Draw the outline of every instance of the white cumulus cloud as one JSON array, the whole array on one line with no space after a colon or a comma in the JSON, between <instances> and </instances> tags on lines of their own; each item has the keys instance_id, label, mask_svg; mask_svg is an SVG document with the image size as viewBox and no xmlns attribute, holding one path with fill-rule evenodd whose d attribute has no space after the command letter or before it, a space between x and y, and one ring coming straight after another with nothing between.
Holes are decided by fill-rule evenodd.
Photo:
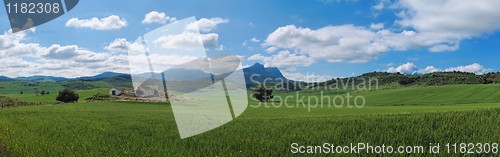
<instances>
[{"instance_id":1,"label":"white cumulus cloud","mask_svg":"<svg viewBox=\"0 0 500 157\"><path fill-rule=\"evenodd\" d=\"M469 65L463 66L454 67L445 69L445 71L453 71L468 72L472 73L481 74L487 73L492 71L492 69L490 69L486 68L481 65L477 63L474 63Z\"/></svg>"},{"instance_id":2,"label":"white cumulus cloud","mask_svg":"<svg viewBox=\"0 0 500 157\"><path fill-rule=\"evenodd\" d=\"M76 45L65 45L53 44L47 47L41 45L37 43L27 43L29 31L25 31L16 33L9 31L0 36L0 56L1 54L0 62L5 68L0 69L0 75L11 77L25 76L42 75L54 76L71 77L88 76L97 74L108 71L121 72L128 72L126 56L122 55L113 55L105 53L94 52L80 47Z\"/></svg>"},{"instance_id":3,"label":"white cumulus cloud","mask_svg":"<svg viewBox=\"0 0 500 157\"><path fill-rule=\"evenodd\" d=\"M255 38L250 39L250 41L256 43L260 42L260 40L254 37Z\"/></svg>"},{"instance_id":4,"label":"white cumulus cloud","mask_svg":"<svg viewBox=\"0 0 500 157\"><path fill-rule=\"evenodd\" d=\"M371 29L375 30L379 30L384 28L384 24L382 23L372 23L370 26Z\"/></svg>"},{"instance_id":5,"label":"white cumulus cloud","mask_svg":"<svg viewBox=\"0 0 500 157\"><path fill-rule=\"evenodd\" d=\"M315 59L323 59L332 62L366 62L375 58L380 54L387 52L389 48L388 44L373 41L380 36L377 33L362 27L352 26L354 25L328 26L315 30L307 28L303 28L292 25L278 28L266 38L264 45L270 47L293 50L301 54L306 54Z\"/></svg>"},{"instance_id":6,"label":"white cumulus cloud","mask_svg":"<svg viewBox=\"0 0 500 157\"><path fill-rule=\"evenodd\" d=\"M381 10L385 8L385 2L386 4L385 0L379 0L381 1L377 4L373 6L372 5L372 9L379 10Z\"/></svg>"},{"instance_id":7,"label":"white cumulus cloud","mask_svg":"<svg viewBox=\"0 0 500 157\"><path fill-rule=\"evenodd\" d=\"M14 33L10 30L5 32L4 31L4 35L0 35L0 56L5 57L15 56L19 56L29 54L32 52L36 52L40 50L40 45L36 43L26 43L22 42L27 39L26 38L28 32L27 31L23 31L15 33Z\"/></svg>"},{"instance_id":8,"label":"white cumulus cloud","mask_svg":"<svg viewBox=\"0 0 500 157\"><path fill-rule=\"evenodd\" d=\"M461 0L444 0L440 1L430 0L404 0L394 1L380 0L378 4L372 7L376 10L380 10L390 5L392 10L397 14L397 18L394 22L396 24L388 28L381 23L373 23L369 26L341 25L334 25L326 26L316 29L298 27L294 25L289 25L277 28L275 31L268 35L263 45L267 52L272 53L278 50L288 50L294 54L302 55L306 55L315 60L325 60L329 62L349 62L353 63L366 62L376 59L379 56L390 51L403 51L421 49L426 49L431 52L444 52L455 51L459 49L461 41L467 39L484 35L500 30L500 10L495 6L500 6L500 1L494 0L465 1Z\"/></svg>"},{"instance_id":9,"label":"white cumulus cloud","mask_svg":"<svg viewBox=\"0 0 500 157\"><path fill-rule=\"evenodd\" d=\"M72 18L66 22L65 26L68 27L83 28L87 28L97 30L115 30L123 28L127 26L127 22L124 18L120 18L120 17L116 15L112 15L104 18L100 18L94 17L90 19L84 19Z\"/></svg>"},{"instance_id":10,"label":"white cumulus cloud","mask_svg":"<svg viewBox=\"0 0 500 157\"><path fill-rule=\"evenodd\" d=\"M147 48L146 47L145 45L138 43L133 42L135 43L130 42L123 38L117 38L105 47L105 49L110 51L113 52L145 52Z\"/></svg>"},{"instance_id":11,"label":"white cumulus cloud","mask_svg":"<svg viewBox=\"0 0 500 157\"><path fill-rule=\"evenodd\" d=\"M403 26L413 28L420 32L435 33L448 36L450 38L466 38L479 35L497 30L500 28L500 11L497 6L500 6L500 1L496 0L478 0L474 1L454 0L399 0L398 5L403 9L398 15L402 18L396 22Z\"/></svg>"},{"instance_id":12,"label":"white cumulus cloud","mask_svg":"<svg viewBox=\"0 0 500 157\"><path fill-rule=\"evenodd\" d=\"M439 68L437 68L433 66L427 66L427 67L423 69L419 69L414 63L409 62L396 67L391 67L386 70L386 72L393 73L397 73L397 72L405 74L424 74L436 72L453 72L451 71L468 72L478 74L484 74L492 71L492 69L486 68L481 65L477 63L474 63L469 65L453 67L447 68L443 70Z\"/></svg>"},{"instance_id":13,"label":"white cumulus cloud","mask_svg":"<svg viewBox=\"0 0 500 157\"><path fill-rule=\"evenodd\" d=\"M228 23L229 21L228 19L218 18L220 17L217 17L213 18L209 18L211 19L205 18L203 18L195 22L188 25L186 29L191 30L196 30L197 27L199 31L202 32L206 33L211 31L217 28L218 25L221 24Z\"/></svg>"},{"instance_id":14,"label":"white cumulus cloud","mask_svg":"<svg viewBox=\"0 0 500 157\"><path fill-rule=\"evenodd\" d=\"M437 68L433 66L427 66L427 67L418 71L418 73L424 74L438 72L443 70Z\"/></svg>"},{"instance_id":15,"label":"white cumulus cloud","mask_svg":"<svg viewBox=\"0 0 500 157\"><path fill-rule=\"evenodd\" d=\"M249 57L248 60L257 61L261 61L263 62L265 66L272 67L277 67L282 69L286 71L294 71L297 67L304 66L308 66L312 65L315 61L311 58L307 56L303 55L292 54L290 51L287 50L279 52L277 55L269 56L263 56L259 54L254 55Z\"/></svg>"},{"instance_id":16,"label":"white cumulus cloud","mask_svg":"<svg viewBox=\"0 0 500 157\"><path fill-rule=\"evenodd\" d=\"M168 16L163 12L161 12L153 11L145 15L144 20L143 19L142 23L147 24L155 23L164 24L168 22L173 22L177 20L175 17L172 17Z\"/></svg>"},{"instance_id":17,"label":"white cumulus cloud","mask_svg":"<svg viewBox=\"0 0 500 157\"><path fill-rule=\"evenodd\" d=\"M409 62L404 64L403 64L397 67L391 67L386 70L386 72L392 73L396 73L400 72L398 73L409 74L415 74L418 70L417 66L414 64Z\"/></svg>"},{"instance_id":18,"label":"white cumulus cloud","mask_svg":"<svg viewBox=\"0 0 500 157\"><path fill-rule=\"evenodd\" d=\"M177 49L186 49L188 50L194 48L192 47L197 47L214 48L218 48L218 34L213 33L207 34L199 34L188 32L184 32L184 33L176 35L171 35L163 36L153 41L153 43L160 46L164 48Z\"/></svg>"}]
</instances>

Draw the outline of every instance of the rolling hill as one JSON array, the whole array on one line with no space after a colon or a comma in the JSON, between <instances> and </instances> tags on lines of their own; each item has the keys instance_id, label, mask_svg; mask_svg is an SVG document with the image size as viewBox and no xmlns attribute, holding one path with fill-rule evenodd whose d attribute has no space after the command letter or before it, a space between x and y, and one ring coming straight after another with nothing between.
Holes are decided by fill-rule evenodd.
<instances>
[{"instance_id":1,"label":"rolling hill","mask_svg":"<svg viewBox=\"0 0 500 157\"><path fill-rule=\"evenodd\" d=\"M356 95L364 96L368 105L385 105L389 106L414 105L438 105L461 104L484 103L491 103L500 102L500 84L463 84L459 85L429 86L407 87L403 88L375 90L357 93Z\"/></svg>"},{"instance_id":2,"label":"rolling hill","mask_svg":"<svg viewBox=\"0 0 500 157\"><path fill-rule=\"evenodd\" d=\"M0 76L0 81L14 81L14 79L4 76Z\"/></svg>"},{"instance_id":3,"label":"rolling hill","mask_svg":"<svg viewBox=\"0 0 500 157\"><path fill-rule=\"evenodd\" d=\"M85 80L92 81L105 79L108 78L116 77L131 76L128 74L119 73L111 72L104 72L104 73L93 76L87 76L75 78L56 77L54 76L47 76L35 75L37 76L20 77L12 78L4 76L0 76L0 82L10 81L14 81L33 82L55 82L66 81Z\"/></svg>"},{"instance_id":4,"label":"rolling hill","mask_svg":"<svg viewBox=\"0 0 500 157\"><path fill-rule=\"evenodd\" d=\"M93 76L79 77L72 80L98 80L114 77L130 76L129 75L129 74L120 73L110 72L104 72L104 73Z\"/></svg>"}]
</instances>

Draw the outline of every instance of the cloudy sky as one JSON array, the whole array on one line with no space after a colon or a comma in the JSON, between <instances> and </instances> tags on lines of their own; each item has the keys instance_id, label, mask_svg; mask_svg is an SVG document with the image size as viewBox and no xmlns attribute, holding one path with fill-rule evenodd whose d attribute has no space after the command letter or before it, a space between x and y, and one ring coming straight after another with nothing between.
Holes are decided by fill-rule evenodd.
<instances>
[{"instance_id":1,"label":"cloudy sky","mask_svg":"<svg viewBox=\"0 0 500 157\"><path fill-rule=\"evenodd\" d=\"M289 78L303 80L308 76L320 79L327 79L333 77L346 77L374 71L400 72L409 74L442 71L466 71L480 74L500 70L497 59L500 58L500 13L500 0L477 0L473 1L455 0L376 0L372 1L350 0L250 0L232 1L226 0L206 1L184 0L109 0L105 1L89 0L82 0L72 11L50 22L33 29L13 34L9 30L8 20L4 7L0 7L0 62L4 66L0 70L0 75L12 77L38 75L47 75L69 77L87 76L109 71L129 73L127 51L141 51L144 47L133 42L140 36L157 28L195 15L204 46L210 51L228 53L243 57L243 65L251 65L257 62L266 66L279 67ZM173 47L184 47L188 42L189 36L170 37L161 39ZM165 58L166 62L176 62L171 58Z\"/></svg>"}]
</instances>

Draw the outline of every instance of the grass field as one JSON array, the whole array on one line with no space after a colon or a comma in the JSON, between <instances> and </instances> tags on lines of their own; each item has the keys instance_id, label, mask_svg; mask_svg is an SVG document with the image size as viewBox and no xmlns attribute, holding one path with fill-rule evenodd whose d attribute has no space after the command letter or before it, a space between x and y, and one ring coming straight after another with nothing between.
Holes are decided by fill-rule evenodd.
<instances>
[{"instance_id":1,"label":"grass field","mask_svg":"<svg viewBox=\"0 0 500 157\"><path fill-rule=\"evenodd\" d=\"M435 105L433 106L456 104L492 103L500 102L500 84L480 84L478 85L459 85L437 86L410 87L391 89L384 89L361 91L354 91L350 90L342 91L310 91L300 92L299 98L306 97L302 100L308 100L309 97L315 97L319 99L310 99L309 104L315 104L319 100L318 104L321 104L321 96L330 96L331 104L334 105L332 96L341 95L345 98L343 99L336 99L335 104L342 104L342 100L347 101L346 97L346 93L348 93L354 98L350 98L352 103L355 96L363 96L367 106L405 106L414 105L418 106L427 105ZM297 94L293 93L277 93L276 97L284 98L288 96L293 96L286 102L297 103ZM324 99L323 104L328 101L328 99Z\"/></svg>"},{"instance_id":2,"label":"grass field","mask_svg":"<svg viewBox=\"0 0 500 157\"><path fill-rule=\"evenodd\" d=\"M15 81L17 82L0 82L0 94L19 94L22 92L27 95L35 95L37 91L41 92L42 90L47 91L51 93L58 93L56 92L63 88L64 87L60 84L62 83L52 82L42 82L38 83L34 82L19 82Z\"/></svg>"},{"instance_id":3,"label":"grass field","mask_svg":"<svg viewBox=\"0 0 500 157\"><path fill-rule=\"evenodd\" d=\"M65 88L63 85L65 83L55 82L21 82L15 81L13 82L0 82L0 96L5 96L19 99L25 101L45 103L55 103L58 92ZM80 97L80 100L83 101L88 97L97 93L105 94L109 92L109 89L114 87L108 83L101 81L94 81L92 82L85 82L97 88L96 89L88 90L76 90ZM42 91L48 92L50 93L46 95L36 94L39 93Z\"/></svg>"},{"instance_id":4,"label":"grass field","mask_svg":"<svg viewBox=\"0 0 500 157\"><path fill-rule=\"evenodd\" d=\"M353 94L366 96L367 105L362 108L339 108L319 107L310 109L301 106L290 108L284 106L276 107L268 107L251 102L248 109L240 117L226 125L200 135L183 140L179 138L170 105L159 103L127 103L123 102L103 103L93 103L83 102L71 104L24 107L0 110L0 139L4 154L11 154L21 156L170 156L256 156L264 154L268 156L290 156L290 145L295 142L304 145L320 145L326 142L342 145L361 142L377 145L421 145L426 146L430 143L475 142L500 142L500 104L498 100L500 93L496 92L500 85L456 85L450 86L415 87L370 91L358 91ZM106 90L80 91L81 97ZM318 92L305 92L299 96L318 96ZM292 96L296 93L276 93L277 96ZM330 91L323 94L330 95L343 94ZM450 156L448 153L440 156Z\"/></svg>"},{"instance_id":5,"label":"grass field","mask_svg":"<svg viewBox=\"0 0 500 157\"><path fill-rule=\"evenodd\" d=\"M1 94L1 96L5 96L18 99L25 101L36 102L44 103L48 104L53 103L56 101L57 94L58 96L58 89L53 91L57 91L57 92L51 93L47 95L24 94ZM81 102L85 102L85 98L87 98L97 93L106 94L110 91L106 88L101 88L103 89L84 90L76 91L79 95L80 99L79 101Z\"/></svg>"}]
</instances>

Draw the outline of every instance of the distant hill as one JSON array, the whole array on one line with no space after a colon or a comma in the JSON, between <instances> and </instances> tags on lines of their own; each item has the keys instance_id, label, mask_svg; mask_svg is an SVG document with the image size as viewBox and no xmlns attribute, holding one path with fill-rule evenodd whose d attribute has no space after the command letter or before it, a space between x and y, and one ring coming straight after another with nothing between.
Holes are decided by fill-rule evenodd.
<instances>
[{"instance_id":1,"label":"distant hill","mask_svg":"<svg viewBox=\"0 0 500 157\"><path fill-rule=\"evenodd\" d=\"M288 82L293 81L286 78L277 67L265 67L261 64L257 63L252 66L242 69L244 73L244 77L248 88L262 82L264 82L266 78L268 83L277 83ZM175 69L171 69L164 72L166 81L176 81L185 80L183 81L206 79L206 77L210 77L210 74L199 70ZM144 77L150 77L151 75L149 72L144 74L135 75L135 76ZM213 75L214 79L221 79L218 77L224 77L225 73L220 75ZM161 79L161 75L153 74L156 79Z\"/></svg>"},{"instance_id":2,"label":"distant hill","mask_svg":"<svg viewBox=\"0 0 500 157\"><path fill-rule=\"evenodd\" d=\"M275 67L265 67L261 64L257 63L252 66L242 69L244 73L244 77L246 82L247 88L263 82L267 79L269 83L279 83L292 81L283 76L283 75L279 69ZM217 80L222 77L226 77L225 74L214 75L212 76L208 73L206 73L200 70L176 69L171 69L164 72L165 74L165 79L168 81L187 81L202 80L208 77L212 77ZM144 74L134 75L137 76L150 77L152 74L146 73ZM155 79L161 79L160 75L154 74Z\"/></svg>"},{"instance_id":3,"label":"distant hill","mask_svg":"<svg viewBox=\"0 0 500 157\"><path fill-rule=\"evenodd\" d=\"M264 65L257 63L252 66L243 69L244 74L247 85L252 85L257 83L255 82L259 82L261 83L265 81L267 78L269 82L273 82L290 81L285 77L284 77L280 70L278 68L274 67L264 67Z\"/></svg>"},{"instance_id":4,"label":"distant hill","mask_svg":"<svg viewBox=\"0 0 500 157\"><path fill-rule=\"evenodd\" d=\"M126 76L130 76L130 74L119 73L111 72L104 72L104 73L93 76L80 77L73 80L99 80L113 77Z\"/></svg>"},{"instance_id":5,"label":"distant hill","mask_svg":"<svg viewBox=\"0 0 500 157\"><path fill-rule=\"evenodd\" d=\"M87 76L75 78L69 78L49 76L35 76L23 77L11 78L4 76L0 76L0 81L14 81L37 82L50 82L73 81L98 81L115 82L114 79L120 82L131 81L131 75L129 74L110 72L106 72L93 76ZM282 81L280 80L290 81L286 78L285 78L279 69L275 67L265 67L261 64L257 63L252 66L243 69L245 77L246 82L251 84L257 82L262 82L267 79L272 80L269 82L276 81ZM206 75L205 73L197 71L188 72L184 71L179 72L172 70L173 71L166 71L172 75L165 77L169 80L175 80L181 78L186 78L184 75L194 76L189 78L195 79ZM254 76L253 79L254 82L252 82L252 76ZM176 75L179 74L179 76Z\"/></svg>"},{"instance_id":6,"label":"distant hill","mask_svg":"<svg viewBox=\"0 0 500 157\"><path fill-rule=\"evenodd\" d=\"M170 69L164 72L166 81L191 81L207 79L211 79L211 74L205 72L201 70L186 69L176 68L174 69ZM160 76L162 75L157 75Z\"/></svg>"},{"instance_id":7,"label":"distant hill","mask_svg":"<svg viewBox=\"0 0 500 157\"><path fill-rule=\"evenodd\" d=\"M4 76L0 76L0 81L14 81L14 79Z\"/></svg>"},{"instance_id":8,"label":"distant hill","mask_svg":"<svg viewBox=\"0 0 500 157\"><path fill-rule=\"evenodd\" d=\"M62 81L66 81L70 79L62 77L46 76L31 76L29 77L18 77L13 80L19 81L32 82L45 82Z\"/></svg>"},{"instance_id":9,"label":"distant hill","mask_svg":"<svg viewBox=\"0 0 500 157\"><path fill-rule=\"evenodd\" d=\"M439 72L417 75L407 75L399 73L375 72L371 72L355 77L333 79L315 84L321 86L328 86L334 84L345 83L349 81L354 81L355 86L369 79L377 78L379 85L404 86L410 86L414 85L421 86L451 85L460 84L485 84L500 83L500 72L478 75L473 73L453 71L454 72ZM0 82L11 81L34 82L75 82L79 81L83 82L92 81L102 81L114 86L121 86L132 87L132 82L131 75L129 74L110 72L107 72L93 76L89 76L74 78L69 78L49 76L36 76L12 78L4 76L0 76ZM286 78L278 68L274 67L266 67L259 63L257 63L249 67L243 69L245 80L248 88L263 82L267 79L269 83L282 83L280 86L290 90L302 90L289 84L291 83L308 84L303 82L297 82ZM174 81L180 79L190 78L194 80L207 76L207 74L201 71L172 70L165 72L170 75L165 77L167 80ZM352 83L348 83L347 86L352 86ZM149 75L143 74L145 76Z\"/></svg>"},{"instance_id":10,"label":"distant hill","mask_svg":"<svg viewBox=\"0 0 500 157\"><path fill-rule=\"evenodd\" d=\"M407 75L399 73L375 72L366 73L362 75L354 77L333 79L322 83L319 85L328 85L335 84L339 82L350 82L354 81L356 85L362 83L368 79L377 78L379 85L387 85L391 84L394 85L409 86L413 85L424 86L454 85L461 84L485 84L500 83L500 73L490 73L482 75L478 75L473 73L454 71L452 72L436 72L427 74L419 75Z\"/></svg>"},{"instance_id":11,"label":"distant hill","mask_svg":"<svg viewBox=\"0 0 500 157\"><path fill-rule=\"evenodd\" d=\"M105 78L99 80L108 83L116 87L128 87L132 88L132 80L130 75L128 74L124 74L126 75L122 75L111 77Z\"/></svg>"},{"instance_id":12,"label":"distant hill","mask_svg":"<svg viewBox=\"0 0 500 157\"><path fill-rule=\"evenodd\" d=\"M454 72L438 72L426 74L412 75L407 75L399 73L375 72L371 72L358 76L346 78L338 78L329 80L324 82L314 83L297 82L286 78L278 68L274 67L266 67L261 64L257 63L249 67L243 69L245 81L248 88L255 86L267 80L272 86L287 90L293 91L302 90L302 87L327 86L337 85L341 88L344 86L356 86L363 83L369 79L376 78L379 86L388 85L388 87L395 88L406 86L435 86L446 85L469 84L489 84L500 83L500 72L478 75L473 73L453 71ZM74 78L69 78L49 76L36 76L12 78L4 76L0 76L0 82L14 81L29 82L60 82L64 85L76 89L89 89L115 86L132 87L132 79L130 74L110 72L106 72L93 76L89 76ZM166 77L167 81L175 81L181 79L189 78L195 80L205 77L209 74L200 71L178 70L165 71L168 75ZM214 76L215 79L225 76L220 76ZM146 73L141 75L146 76L151 75ZM154 75L160 79L160 75Z\"/></svg>"},{"instance_id":13,"label":"distant hill","mask_svg":"<svg viewBox=\"0 0 500 157\"><path fill-rule=\"evenodd\" d=\"M93 76L89 76L74 78L57 77L51 76L38 76L40 75L35 76L23 77L11 78L4 76L0 76L0 81L13 81L34 82L51 82L72 81L76 81L80 80L93 81L106 79L115 77L128 78L130 81L130 74L117 73L111 72L107 72Z\"/></svg>"}]
</instances>

